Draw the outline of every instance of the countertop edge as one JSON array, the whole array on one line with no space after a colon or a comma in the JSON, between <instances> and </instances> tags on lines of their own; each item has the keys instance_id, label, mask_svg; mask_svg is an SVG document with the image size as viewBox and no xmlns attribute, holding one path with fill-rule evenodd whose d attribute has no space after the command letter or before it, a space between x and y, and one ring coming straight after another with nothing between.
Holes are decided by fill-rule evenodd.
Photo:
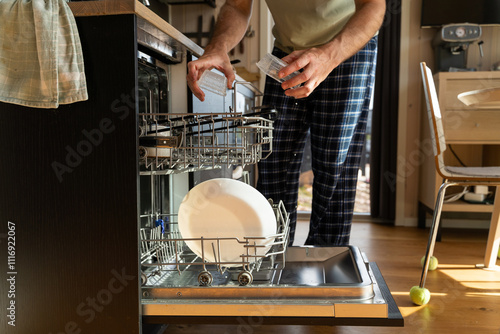
<instances>
[{"instance_id":1,"label":"countertop edge","mask_svg":"<svg viewBox=\"0 0 500 334\"><path fill-rule=\"evenodd\" d=\"M107 0L105 1L93 1L69 2L68 4L75 17L94 16L119 15L126 14L134 14L142 18L166 34L173 38L197 56L201 56L205 50L198 45L156 14L149 9L147 7L137 0L129 0L125 1L121 0Z\"/></svg>"}]
</instances>

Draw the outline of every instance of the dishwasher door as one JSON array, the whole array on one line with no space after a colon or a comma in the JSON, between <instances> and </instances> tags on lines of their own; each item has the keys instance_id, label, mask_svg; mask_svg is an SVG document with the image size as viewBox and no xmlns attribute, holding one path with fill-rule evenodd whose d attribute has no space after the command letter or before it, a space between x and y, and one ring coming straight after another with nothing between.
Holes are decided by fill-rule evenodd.
<instances>
[{"instance_id":1,"label":"dishwasher door","mask_svg":"<svg viewBox=\"0 0 500 334\"><path fill-rule=\"evenodd\" d=\"M237 268L220 273L213 267L214 279L210 286L201 286L197 280L198 271L171 272L142 287L142 306L144 323L172 323L183 322L226 323L239 322L243 319L260 319L258 323L275 324L303 324L389 326L404 326L404 321L375 263L368 262L362 252L355 245L345 247L290 247L285 251L286 264L276 263L270 266L264 262L260 270L254 273L254 279L251 284L243 286L239 283L235 272Z\"/></svg>"}]
</instances>

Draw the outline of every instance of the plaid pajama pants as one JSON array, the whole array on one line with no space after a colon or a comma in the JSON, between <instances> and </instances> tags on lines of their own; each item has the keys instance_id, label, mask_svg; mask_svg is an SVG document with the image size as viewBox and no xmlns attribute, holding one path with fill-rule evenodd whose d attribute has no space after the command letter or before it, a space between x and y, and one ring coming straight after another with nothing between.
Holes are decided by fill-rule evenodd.
<instances>
[{"instance_id":1,"label":"plaid pajama pants","mask_svg":"<svg viewBox=\"0 0 500 334\"><path fill-rule=\"evenodd\" d=\"M296 99L285 96L279 82L267 77L263 104L275 107L278 114L274 124L273 139L273 153L267 158L259 163L259 174L257 187L266 198L271 198L276 202L282 199L290 216L290 244L292 244L295 232L299 180L303 151L308 132L310 133L312 157L312 169L314 176L312 210L307 245L324 246L348 245L349 241L360 158L364 143L366 124L372 90L374 83L377 48L377 37L374 37L363 49L333 70L308 98ZM285 53L275 48L273 54L280 58L285 57Z\"/></svg>"}]
</instances>

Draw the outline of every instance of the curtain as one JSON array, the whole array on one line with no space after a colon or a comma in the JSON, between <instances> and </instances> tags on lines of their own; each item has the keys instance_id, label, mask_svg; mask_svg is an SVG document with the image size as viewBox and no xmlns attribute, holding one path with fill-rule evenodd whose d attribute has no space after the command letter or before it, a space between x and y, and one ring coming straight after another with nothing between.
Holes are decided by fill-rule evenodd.
<instances>
[{"instance_id":1,"label":"curtain","mask_svg":"<svg viewBox=\"0 0 500 334\"><path fill-rule=\"evenodd\" d=\"M399 77L400 49L401 7L401 0L386 0L387 6L385 18L379 33L379 42L373 106L370 164L370 193L371 217L385 220L394 221L395 215L397 164L397 136L398 114Z\"/></svg>"}]
</instances>

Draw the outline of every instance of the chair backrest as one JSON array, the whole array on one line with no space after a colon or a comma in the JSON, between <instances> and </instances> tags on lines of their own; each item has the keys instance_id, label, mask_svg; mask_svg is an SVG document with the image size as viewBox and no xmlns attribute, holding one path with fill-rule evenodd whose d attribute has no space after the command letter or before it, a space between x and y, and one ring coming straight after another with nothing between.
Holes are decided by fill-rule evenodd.
<instances>
[{"instance_id":1,"label":"chair backrest","mask_svg":"<svg viewBox=\"0 0 500 334\"><path fill-rule=\"evenodd\" d=\"M446 149L446 145L440 108L436 90L431 70L427 67L425 62L420 63L423 82L426 103L430 128L431 135L435 157L442 163L438 168L441 169L443 160L442 155Z\"/></svg>"}]
</instances>

